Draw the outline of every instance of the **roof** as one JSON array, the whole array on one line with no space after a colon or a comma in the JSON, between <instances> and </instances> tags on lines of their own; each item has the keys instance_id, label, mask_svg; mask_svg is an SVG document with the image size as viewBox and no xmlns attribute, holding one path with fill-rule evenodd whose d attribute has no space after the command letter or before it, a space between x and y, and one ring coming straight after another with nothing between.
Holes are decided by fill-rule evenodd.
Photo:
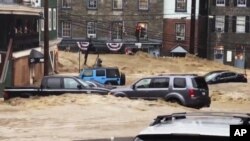
<instances>
[{"instance_id":1,"label":"roof","mask_svg":"<svg viewBox=\"0 0 250 141\"><path fill-rule=\"evenodd\" d=\"M178 45L179 46L177 46L170 51L172 53L188 53L187 50L186 50L182 47Z\"/></svg>"},{"instance_id":2,"label":"roof","mask_svg":"<svg viewBox=\"0 0 250 141\"><path fill-rule=\"evenodd\" d=\"M41 16L41 13L43 9L42 8L38 8L26 6L14 4L0 4L0 14L5 14L20 15L28 15Z\"/></svg>"},{"instance_id":3,"label":"roof","mask_svg":"<svg viewBox=\"0 0 250 141\"><path fill-rule=\"evenodd\" d=\"M118 69L118 67L94 67L92 68L85 68L82 70L87 70L87 69L91 70L96 69Z\"/></svg>"},{"instance_id":4,"label":"roof","mask_svg":"<svg viewBox=\"0 0 250 141\"><path fill-rule=\"evenodd\" d=\"M212 113L206 112L208 113L193 114L192 116L192 112L190 115L184 113L161 116L158 116L153 123L149 127L142 131L139 135L159 135L178 134L193 135L216 136L220 136L229 137L230 133L230 125L239 125L245 123L249 124L250 118L250 114L239 114L239 115L231 113Z\"/></svg>"}]
</instances>

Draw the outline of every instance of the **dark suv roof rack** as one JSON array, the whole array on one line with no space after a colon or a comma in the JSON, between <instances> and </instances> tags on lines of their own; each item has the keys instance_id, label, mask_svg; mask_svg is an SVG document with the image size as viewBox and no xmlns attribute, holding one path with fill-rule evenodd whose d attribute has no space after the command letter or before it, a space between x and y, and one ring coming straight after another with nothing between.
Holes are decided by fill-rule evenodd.
<instances>
[{"instance_id":1,"label":"dark suv roof rack","mask_svg":"<svg viewBox=\"0 0 250 141\"><path fill-rule=\"evenodd\" d=\"M157 116L154 120L154 122L149 125L152 126L160 123L165 121L169 121L175 119L184 119L188 116L210 116L227 117L240 118L242 120L242 124L245 125L250 125L250 113L238 113L222 112L195 112L189 113L183 112L185 113L175 113L168 115L163 115Z\"/></svg>"},{"instance_id":2,"label":"dark suv roof rack","mask_svg":"<svg viewBox=\"0 0 250 141\"><path fill-rule=\"evenodd\" d=\"M182 76L198 76L198 74L187 74L189 73L184 74L180 73L181 74L175 73L166 74L168 73L164 74L160 74L157 76L177 76L175 75Z\"/></svg>"}]
</instances>

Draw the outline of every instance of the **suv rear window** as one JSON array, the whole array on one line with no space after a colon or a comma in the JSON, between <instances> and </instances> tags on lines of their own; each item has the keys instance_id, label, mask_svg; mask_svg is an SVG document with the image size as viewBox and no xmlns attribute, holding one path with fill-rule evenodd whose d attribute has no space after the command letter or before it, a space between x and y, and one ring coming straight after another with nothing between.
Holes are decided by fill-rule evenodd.
<instances>
[{"instance_id":1,"label":"suv rear window","mask_svg":"<svg viewBox=\"0 0 250 141\"><path fill-rule=\"evenodd\" d=\"M119 74L119 70L117 69L106 69L106 77L109 78L116 78L120 76Z\"/></svg>"},{"instance_id":2,"label":"suv rear window","mask_svg":"<svg viewBox=\"0 0 250 141\"><path fill-rule=\"evenodd\" d=\"M204 78L205 77L196 77L192 79L193 87L196 88L208 89L208 86Z\"/></svg>"}]
</instances>

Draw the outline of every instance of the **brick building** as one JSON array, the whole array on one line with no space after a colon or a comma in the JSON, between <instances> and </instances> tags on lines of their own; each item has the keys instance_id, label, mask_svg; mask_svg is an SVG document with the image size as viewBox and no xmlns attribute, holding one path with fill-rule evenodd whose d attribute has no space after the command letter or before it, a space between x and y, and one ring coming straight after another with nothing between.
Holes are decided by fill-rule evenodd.
<instances>
[{"instance_id":1,"label":"brick building","mask_svg":"<svg viewBox=\"0 0 250 141\"><path fill-rule=\"evenodd\" d=\"M250 35L249 31L250 31L249 27L250 25L249 21L250 11L250 0L208 0L208 9L207 13L208 13L207 20L209 25L207 29L208 30L207 45L207 56L208 58L222 63L241 68L248 67L250 66L249 62L250 56L250 40L249 42Z\"/></svg>"},{"instance_id":2,"label":"brick building","mask_svg":"<svg viewBox=\"0 0 250 141\"><path fill-rule=\"evenodd\" d=\"M80 41L83 42L88 42L91 36L94 46L98 52L105 52L110 51L109 45L116 44L116 43L121 45L119 51L123 52L125 48L138 48L141 44L141 48L152 53L153 52L158 52L162 44L162 38L163 0L60 0L59 3L59 36L63 38L63 40L60 45L60 49L69 48L78 49L76 42ZM142 29L139 34L139 41L135 36L135 30L139 25ZM140 44L134 45L139 42Z\"/></svg>"},{"instance_id":3,"label":"brick building","mask_svg":"<svg viewBox=\"0 0 250 141\"><path fill-rule=\"evenodd\" d=\"M197 53L198 43L197 35L198 33L198 17L199 13L200 1L196 0L195 13L195 43L193 48L188 47L190 46L190 42L191 14L192 0L165 0L164 3L164 9L163 36L163 44L162 55L171 55L175 54L179 56L179 55L184 54L190 52L190 49L193 49L193 53Z\"/></svg>"}]
</instances>

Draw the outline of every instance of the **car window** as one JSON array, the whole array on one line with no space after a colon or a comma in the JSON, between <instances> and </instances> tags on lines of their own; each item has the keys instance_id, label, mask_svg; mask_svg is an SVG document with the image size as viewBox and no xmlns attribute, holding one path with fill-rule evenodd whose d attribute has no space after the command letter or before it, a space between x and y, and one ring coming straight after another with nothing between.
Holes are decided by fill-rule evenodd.
<instances>
[{"instance_id":1,"label":"car window","mask_svg":"<svg viewBox=\"0 0 250 141\"><path fill-rule=\"evenodd\" d=\"M174 78L174 88L186 88L186 79L184 78Z\"/></svg>"},{"instance_id":2,"label":"car window","mask_svg":"<svg viewBox=\"0 0 250 141\"><path fill-rule=\"evenodd\" d=\"M74 79L70 78L64 78L64 88L69 89L77 89L78 82Z\"/></svg>"},{"instance_id":3,"label":"car window","mask_svg":"<svg viewBox=\"0 0 250 141\"><path fill-rule=\"evenodd\" d=\"M149 88L149 85L151 81L151 79L143 79L141 80L135 84L135 87L138 88Z\"/></svg>"},{"instance_id":4,"label":"car window","mask_svg":"<svg viewBox=\"0 0 250 141\"><path fill-rule=\"evenodd\" d=\"M59 78L48 78L47 81L47 88L58 89L62 88L61 87L61 79Z\"/></svg>"},{"instance_id":5,"label":"car window","mask_svg":"<svg viewBox=\"0 0 250 141\"><path fill-rule=\"evenodd\" d=\"M194 88L197 88L208 89L208 86L204 78L202 77L196 77L192 79L192 83Z\"/></svg>"},{"instance_id":6,"label":"car window","mask_svg":"<svg viewBox=\"0 0 250 141\"><path fill-rule=\"evenodd\" d=\"M154 78L150 84L150 88L168 88L169 86L169 78L155 78L155 80Z\"/></svg>"},{"instance_id":7,"label":"car window","mask_svg":"<svg viewBox=\"0 0 250 141\"><path fill-rule=\"evenodd\" d=\"M83 74L85 77L89 77L93 76L93 70L84 70Z\"/></svg>"},{"instance_id":8,"label":"car window","mask_svg":"<svg viewBox=\"0 0 250 141\"><path fill-rule=\"evenodd\" d=\"M105 70L96 70L96 76L105 76Z\"/></svg>"},{"instance_id":9,"label":"car window","mask_svg":"<svg viewBox=\"0 0 250 141\"><path fill-rule=\"evenodd\" d=\"M107 78L116 78L120 76L119 74L119 70L117 69L106 69L106 74L107 72L106 76L107 74Z\"/></svg>"}]
</instances>

